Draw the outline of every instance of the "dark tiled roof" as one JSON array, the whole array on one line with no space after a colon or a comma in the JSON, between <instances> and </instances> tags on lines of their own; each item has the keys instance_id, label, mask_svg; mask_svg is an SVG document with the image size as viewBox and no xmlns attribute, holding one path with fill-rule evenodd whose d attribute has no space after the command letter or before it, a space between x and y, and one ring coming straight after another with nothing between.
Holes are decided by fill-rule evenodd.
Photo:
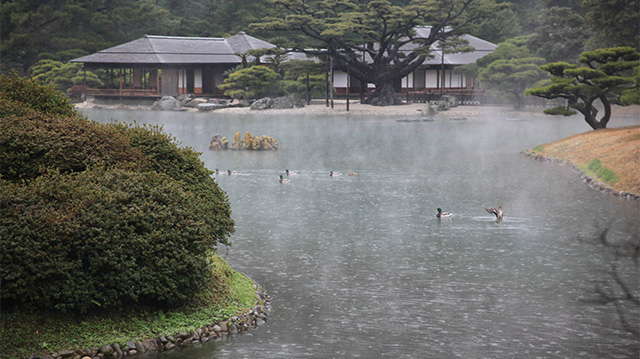
<instances>
[{"instance_id":1,"label":"dark tiled roof","mask_svg":"<svg viewBox=\"0 0 640 359\"><path fill-rule=\"evenodd\" d=\"M274 45L241 32L240 34L227 38L179 37L146 35L142 38L97 52L93 54L72 60L72 62L78 62L88 64L150 64L154 65L167 64L240 64L243 60L235 54L245 53L249 50L275 47ZM466 39L475 51L467 53L461 53L445 54L444 63L450 65L461 65L473 63L479 58L493 51L497 45L470 35L463 35L462 38ZM433 56L425 61L424 65L440 65L442 61L439 43L435 42L430 48ZM428 37L432 27L416 27L416 36L421 37ZM402 51L413 51L418 45L408 44L403 47ZM297 57L290 54L289 59Z\"/></svg>"},{"instance_id":2,"label":"dark tiled roof","mask_svg":"<svg viewBox=\"0 0 640 359\"><path fill-rule=\"evenodd\" d=\"M478 59L494 51L497 45L473 36L464 34L460 37L468 41L469 45L475 49L474 51L466 53L453 53L444 55L444 64L453 65L463 65L473 63ZM432 58L428 58L424 63L426 65L440 65L442 62L442 53L438 40L430 46L430 51L433 56ZM428 37L431 30L430 26L416 27L416 35L419 37ZM407 46L415 48L415 46Z\"/></svg>"},{"instance_id":3,"label":"dark tiled roof","mask_svg":"<svg viewBox=\"0 0 640 359\"><path fill-rule=\"evenodd\" d=\"M101 64L211 64L219 63L230 64L241 64L241 58L234 54L247 52L247 50L274 47L274 45L243 33L227 38L219 38L187 37L158 36L146 35L139 39L72 60L74 62Z\"/></svg>"}]
</instances>

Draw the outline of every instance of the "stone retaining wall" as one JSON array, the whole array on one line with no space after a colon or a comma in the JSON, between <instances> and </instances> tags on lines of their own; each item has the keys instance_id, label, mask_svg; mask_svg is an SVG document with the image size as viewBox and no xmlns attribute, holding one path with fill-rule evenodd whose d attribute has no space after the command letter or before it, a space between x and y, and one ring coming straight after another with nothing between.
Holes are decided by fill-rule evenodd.
<instances>
[{"instance_id":1,"label":"stone retaining wall","mask_svg":"<svg viewBox=\"0 0 640 359\"><path fill-rule=\"evenodd\" d=\"M201 344L206 342L249 331L265 323L271 310L270 297L259 286L255 285L257 295L255 307L242 315L234 316L226 320L207 325L190 333L182 332L167 336L162 336L145 340L128 340L122 343L105 344L99 347L80 349L73 351L63 351L42 356L31 355L28 359L88 359L119 358L153 352L159 352L171 350L189 345Z\"/></svg>"},{"instance_id":2,"label":"stone retaining wall","mask_svg":"<svg viewBox=\"0 0 640 359\"><path fill-rule=\"evenodd\" d=\"M631 199L640 200L640 194L636 194L624 191L617 191L598 181L588 175L575 164L565 160L561 160L527 151L523 151L521 154L529 158L541 161L546 161L570 168L575 172L579 173L583 181L593 188L603 193L611 194L626 199Z\"/></svg>"}]
</instances>

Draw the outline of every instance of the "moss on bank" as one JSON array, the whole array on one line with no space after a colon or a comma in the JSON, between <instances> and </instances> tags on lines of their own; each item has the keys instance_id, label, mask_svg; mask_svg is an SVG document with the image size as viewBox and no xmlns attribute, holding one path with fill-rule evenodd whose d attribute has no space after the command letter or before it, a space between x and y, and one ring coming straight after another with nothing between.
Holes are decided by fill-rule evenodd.
<instances>
[{"instance_id":1,"label":"moss on bank","mask_svg":"<svg viewBox=\"0 0 640 359\"><path fill-rule=\"evenodd\" d=\"M556 160L569 162L586 175L616 191L636 194L640 194L640 126L629 126L627 127L596 130L567 137L558 141L537 146L527 152L534 155L541 156Z\"/></svg>"},{"instance_id":2,"label":"moss on bank","mask_svg":"<svg viewBox=\"0 0 640 359\"><path fill-rule=\"evenodd\" d=\"M245 312L255 307L256 293L253 281L244 275L232 269L225 260L214 254L212 258L214 278L218 278L214 289L210 289L208 293L178 309L153 311L129 308L118 311L96 312L83 315L79 314L52 312L1 312L0 358L25 358L32 354L41 354L101 346L105 344L120 343L130 340L142 340L194 330Z\"/></svg>"}]
</instances>

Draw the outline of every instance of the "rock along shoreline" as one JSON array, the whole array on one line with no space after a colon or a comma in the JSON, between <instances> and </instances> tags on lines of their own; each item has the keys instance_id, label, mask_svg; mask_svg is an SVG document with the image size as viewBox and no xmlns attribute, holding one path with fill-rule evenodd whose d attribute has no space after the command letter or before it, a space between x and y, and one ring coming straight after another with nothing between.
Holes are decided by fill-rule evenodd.
<instances>
[{"instance_id":1,"label":"rock along shoreline","mask_svg":"<svg viewBox=\"0 0 640 359\"><path fill-rule=\"evenodd\" d=\"M266 323L271 309L271 297L258 285L254 282L256 293L255 306L247 312L199 328L192 332L181 332L166 336L161 336L144 340L135 339L127 340L121 343L106 344L89 348L56 352L41 356L31 355L28 359L89 359L120 358L148 353L168 351L182 348L186 346L203 344L212 340L218 340L241 333L247 332Z\"/></svg>"},{"instance_id":2,"label":"rock along shoreline","mask_svg":"<svg viewBox=\"0 0 640 359\"><path fill-rule=\"evenodd\" d=\"M637 194L624 191L617 191L600 182L588 175L575 164L569 161L556 159L552 157L537 154L530 151L523 151L520 155L536 160L544 162L550 162L565 167L569 168L580 175L582 180L592 188L606 194L611 194L624 199L633 200L640 200L640 194Z\"/></svg>"}]
</instances>

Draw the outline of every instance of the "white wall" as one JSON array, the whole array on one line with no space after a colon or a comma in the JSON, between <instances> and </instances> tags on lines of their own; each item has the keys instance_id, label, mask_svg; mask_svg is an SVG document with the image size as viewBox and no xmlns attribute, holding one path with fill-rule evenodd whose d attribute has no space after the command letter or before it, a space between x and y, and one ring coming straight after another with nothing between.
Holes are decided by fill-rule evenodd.
<instances>
[{"instance_id":1,"label":"white wall","mask_svg":"<svg viewBox=\"0 0 640 359\"><path fill-rule=\"evenodd\" d=\"M442 78L438 79L439 70L416 70L415 72L402 79L401 85L403 89L408 87L417 89L424 88L439 88L438 84L442 81ZM466 76L459 74L454 74L452 69L445 69L445 88L452 88L466 87ZM336 70L334 73L334 88L347 88L347 76L344 72ZM373 84L369 83L367 88L376 88Z\"/></svg>"}]
</instances>

